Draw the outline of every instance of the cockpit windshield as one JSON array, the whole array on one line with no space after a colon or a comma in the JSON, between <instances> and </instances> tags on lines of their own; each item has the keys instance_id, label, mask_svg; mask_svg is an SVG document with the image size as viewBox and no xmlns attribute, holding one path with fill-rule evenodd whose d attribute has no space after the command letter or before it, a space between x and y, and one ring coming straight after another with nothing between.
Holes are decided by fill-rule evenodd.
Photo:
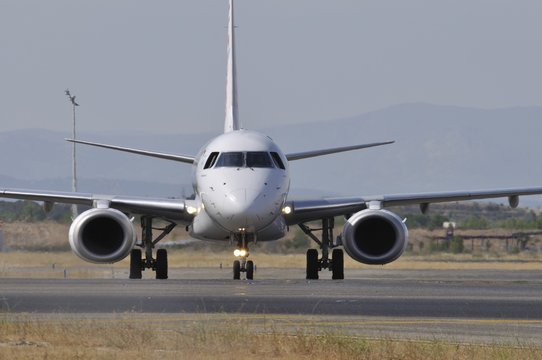
<instances>
[{"instance_id":1,"label":"cockpit windshield","mask_svg":"<svg viewBox=\"0 0 542 360\"><path fill-rule=\"evenodd\" d=\"M239 168L243 167L256 168L273 168L273 162L268 152L225 152L221 153L216 163L215 167L235 167Z\"/></svg>"},{"instance_id":2,"label":"cockpit windshield","mask_svg":"<svg viewBox=\"0 0 542 360\"><path fill-rule=\"evenodd\" d=\"M246 166L250 168L255 168L253 167L262 168L272 168L273 166L271 159L268 153L266 152L247 152L246 155Z\"/></svg>"},{"instance_id":3,"label":"cockpit windshield","mask_svg":"<svg viewBox=\"0 0 542 360\"><path fill-rule=\"evenodd\" d=\"M226 152L221 154L217 162L216 167L243 167L244 165L244 157L242 152Z\"/></svg>"}]
</instances>

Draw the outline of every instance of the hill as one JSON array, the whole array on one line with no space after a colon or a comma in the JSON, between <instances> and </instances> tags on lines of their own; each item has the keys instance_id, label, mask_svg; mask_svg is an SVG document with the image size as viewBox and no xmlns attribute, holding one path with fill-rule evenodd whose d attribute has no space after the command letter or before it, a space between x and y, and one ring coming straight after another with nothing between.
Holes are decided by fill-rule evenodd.
<instances>
[{"instance_id":1,"label":"hill","mask_svg":"<svg viewBox=\"0 0 542 360\"><path fill-rule=\"evenodd\" d=\"M288 152L386 140L396 140L395 144L383 147L295 162L291 163L293 192L298 194L353 195L532 186L542 184L542 167L536 165L541 151L539 136L542 131L542 108L532 107L487 110L425 104L405 104L350 118L315 123L257 129L269 134ZM104 150L78 146L78 165L81 191L106 193L114 190L124 194L181 196L191 190L190 166ZM46 188L68 190L71 165L71 146L62 140L70 134L33 129L0 133L0 180L3 186ZM211 137L219 133L221 124L217 124L217 133L195 134L142 134L130 129L122 134L81 134L80 138L102 142L166 152L193 154ZM525 198L522 203L537 207L542 203L542 198ZM250 121L244 124L250 128Z\"/></svg>"}]
</instances>

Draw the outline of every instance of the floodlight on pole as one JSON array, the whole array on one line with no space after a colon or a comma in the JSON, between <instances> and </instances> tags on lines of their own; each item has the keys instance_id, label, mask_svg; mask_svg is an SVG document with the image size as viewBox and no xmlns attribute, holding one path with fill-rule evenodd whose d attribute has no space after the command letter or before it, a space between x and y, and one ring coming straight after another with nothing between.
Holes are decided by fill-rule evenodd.
<instances>
[{"instance_id":1,"label":"floodlight on pole","mask_svg":"<svg viewBox=\"0 0 542 360\"><path fill-rule=\"evenodd\" d=\"M72 105L73 122L72 133L72 139L76 139L76 107L80 105L75 101L76 97L71 95L69 89L66 89L65 92ZM76 144L75 141L72 145L72 191L77 193L77 184L76 161ZM76 219L74 218L77 217L78 213L77 209L77 205L73 204L71 208L72 208L72 219Z\"/></svg>"}]
</instances>

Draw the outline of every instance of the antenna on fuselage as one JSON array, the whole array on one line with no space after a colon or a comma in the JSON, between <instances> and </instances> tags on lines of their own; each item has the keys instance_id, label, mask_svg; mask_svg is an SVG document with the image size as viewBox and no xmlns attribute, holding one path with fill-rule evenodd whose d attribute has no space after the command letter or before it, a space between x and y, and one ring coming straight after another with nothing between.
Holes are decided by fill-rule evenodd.
<instances>
[{"instance_id":1,"label":"antenna on fuselage","mask_svg":"<svg viewBox=\"0 0 542 360\"><path fill-rule=\"evenodd\" d=\"M234 7L233 0L229 0L228 30L227 43L227 68L226 91L225 118L225 123L224 132L228 132L238 130L240 129L237 96L237 80L236 71L235 48L235 36L234 13Z\"/></svg>"}]
</instances>

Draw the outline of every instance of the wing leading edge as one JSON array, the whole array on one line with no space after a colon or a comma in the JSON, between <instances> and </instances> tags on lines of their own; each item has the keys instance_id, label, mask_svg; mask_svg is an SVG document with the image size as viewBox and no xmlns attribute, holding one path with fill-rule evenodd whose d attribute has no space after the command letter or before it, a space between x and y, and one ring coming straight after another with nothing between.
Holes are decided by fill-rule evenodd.
<instances>
[{"instance_id":1,"label":"wing leading edge","mask_svg":"<svg viewBox=\"0 0 542 360\"><path fill-rule=\"evenodd\" d=\"M423 212L426 210L428 205L432 203L499 198L507 198L512 207L516 207L519 202L519 196L534 195L542 194L542 187L534 187L532 188L498 189L492 190L463 191L424 193L367 196L347 198L331 198L315 200L289 200L286 205L289 209L289 213L284 215L287 222L290 225L318 219L325 217L331 217L352 214L370 207L381 208L402 205L419 205Z\"/></svg>"},{"instance_id":2,"label":"wing leading edge","mask_svg":"<svg viewBox=\"0 0 542 360\"><path fill-rule=\"evenodd\" d=\"M381 142L349 146L332 148L310 151L295 153L285 154L288 161L298 160L303 159L327 155L337 153L356 150L385 145L392 144L396 141L388 141L384 142Z\"/></svg>"},{"instance_id":3,"label":"wing leading edge","mask_svg":"<svg viewBox=\"0 0 542 360\"><path fill-rule=\"evenodd\" d=\"M158 158L191 164L195 162L195 157L191 156L183 155L170 154L166 153L155 152L137 149L112 145L98 143L79 140L71 139L65 139L66 141L74 143L81 144L98 147L120 151L141 155L145 156Z\"/></svg>"},{"instance_id":4,"label":"wing leading edge","mask_svg":"<svg viewBox=\"0 0 542 360\"><path fill-rule=\"evenodd\" d=\"M83 205L94 207L104 207L113 208L126 213L141 215L148 215L165 218L173 221L186 222L190 222L194 216L186 212L185 199L149 198L124 196L96 195L84 193L63 192L17 189L0 189L0 198L8 198L25 200L42 201L49 204L60 203Z\"/></svg>"}]
</instances>

